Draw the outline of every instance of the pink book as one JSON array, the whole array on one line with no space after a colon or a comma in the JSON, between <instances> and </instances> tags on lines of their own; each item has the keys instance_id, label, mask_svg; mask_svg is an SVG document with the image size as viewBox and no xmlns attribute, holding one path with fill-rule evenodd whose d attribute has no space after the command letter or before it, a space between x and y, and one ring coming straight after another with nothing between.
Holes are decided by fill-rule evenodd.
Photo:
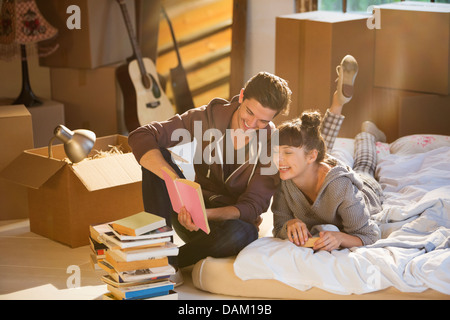
<instances>
[{"instance_id":1,"label":"pink book","mask_svg":"<svg viewBox=\"0 0 450 320\"><path fill-rule=\"evenodd\" d=\"M210 230L206 213L201 187L198 183L185 179L178 178L174 173L165 167L163 167L162 172L173 208L175 212L179 213L183 205L190 214L195 225L209 235Z\"/></svg>"}]
</instances>

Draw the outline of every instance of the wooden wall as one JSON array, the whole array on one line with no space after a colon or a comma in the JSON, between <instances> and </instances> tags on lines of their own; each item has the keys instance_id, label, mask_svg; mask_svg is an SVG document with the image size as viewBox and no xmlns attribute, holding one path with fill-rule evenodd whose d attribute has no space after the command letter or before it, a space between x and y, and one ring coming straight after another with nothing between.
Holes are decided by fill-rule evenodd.
<instances>
[{"instance_id":1,"label":"wooden wall","mask_svg":"<svg viewBox=\"0 0 450 320\"><path fill-rule=\"evenodd\" d=\"M183 67L187 73L187 79L192 93L195 107L208 103L214 97L229 98L231 40L233 9L233 0L161 0L160 5L164 7L171 21L178 44ZM168 23L162 14L159 14L159 25L155 27L147 18L158 8L144 8L143 27L141 38L143 55L152 56L154 48L147 42L153 42L155 31L157 31L156 66L159 74L165 78L167 84L166 93L173 102L173 95L170 84L170 69L179 66ZM144 7L150 5L144 3Z\"/></svg>"}]
</instances>

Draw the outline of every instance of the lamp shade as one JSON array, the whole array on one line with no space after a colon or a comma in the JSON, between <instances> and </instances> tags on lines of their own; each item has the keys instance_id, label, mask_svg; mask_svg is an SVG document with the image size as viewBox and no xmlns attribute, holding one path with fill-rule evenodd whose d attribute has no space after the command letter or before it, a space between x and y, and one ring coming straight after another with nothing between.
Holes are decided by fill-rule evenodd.
<instances>
[{"instance_id":1,"label":"lamp shade","mask_svg":"<svg viewBox=\"0 0 450 320\"><path fill-rule=\"evenodd\" d=\"M1 24L0 27L0 43L3 44L13 44L11 43L22 44L35 43L52 38L57 34L57 29L50 25L41 14L34 0L3 0L0 15Z\"/></svg>"},{"instance_id":2,"label":"lamp shade","mask_svg":"<svg viewBox=\"0 0 450 320\"><path fill-rule=\"evenodd\" d=\"M75 130L73 131L62 125L55 127L54 136L50 142L49 149L49 156L51 156L51 143L54 138L61 140L64 144L64 149L67 156L72 163L76 163L86 158L92 149L96 140L96 136L95 133L89 130L81 129Z\"/></svg>"}]
</instances>

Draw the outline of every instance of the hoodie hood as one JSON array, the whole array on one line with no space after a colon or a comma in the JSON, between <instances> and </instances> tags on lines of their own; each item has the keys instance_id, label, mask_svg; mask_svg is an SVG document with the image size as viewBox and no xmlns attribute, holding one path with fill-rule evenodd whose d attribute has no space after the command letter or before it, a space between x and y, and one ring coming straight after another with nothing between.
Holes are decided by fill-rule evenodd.
<instances>
[{"instance_id":1,"label":"hoodie hood","mask_svg":"<svg viewBox=\"0 0 450 320\"><path fill-rule=\"evenodd\" d=\"M324 182L321 188L321 190L325 189L326 188L328 184L337 179L344 177L350 179L353 185L354 185L360 190L362 190L363 186L363 182L359 176L359 175L348 166L341 163L337 163L339 164L334 167L333 166L327 174L324 180Z\"/></svg>"}]
</instances>

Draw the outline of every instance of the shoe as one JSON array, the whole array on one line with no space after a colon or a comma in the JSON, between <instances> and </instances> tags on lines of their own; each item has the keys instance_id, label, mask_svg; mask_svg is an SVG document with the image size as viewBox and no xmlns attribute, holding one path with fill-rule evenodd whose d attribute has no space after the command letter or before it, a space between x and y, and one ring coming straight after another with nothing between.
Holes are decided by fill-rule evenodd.
<instances>
[{"instance_id":1,"label":"shoe","mask_svg":"<svg viewBox=\"0 0 450 320\"><path fill-rule=\"evenodd\" d=\"M361 130L362 132L366 132L372 134L375 138L376 142L386 142L386 137L384 133L379 129L377 127L373 122L369 121L365 121L362 123Z\"/></svg>"},{"instance_id":2,"label":"shoe","mask_svg":"<svg viewBox=\"0 0 450 320\"><path fill-rule=\"evenodd\" d=\"M337 82L337 97L339 102L342 105L350 101L353 95L353 87L356 76L358 72L358 64L355 58L350 55L346 55L342 60L340 64L336 67L336 71L338 75Z\"/></svg>"},{"instance_id":3,"label":"shoe","mask_svg":"<svg viewBox=\"0 0 450 320\"><path fill-rule=\"evenodd\" d=\"M184 279L182 273L180 269L177 269L175 274L172 275L168 278L174 283L174 287L177 287L183 284L184 283Z\"/></svg>"}]
</instances>

